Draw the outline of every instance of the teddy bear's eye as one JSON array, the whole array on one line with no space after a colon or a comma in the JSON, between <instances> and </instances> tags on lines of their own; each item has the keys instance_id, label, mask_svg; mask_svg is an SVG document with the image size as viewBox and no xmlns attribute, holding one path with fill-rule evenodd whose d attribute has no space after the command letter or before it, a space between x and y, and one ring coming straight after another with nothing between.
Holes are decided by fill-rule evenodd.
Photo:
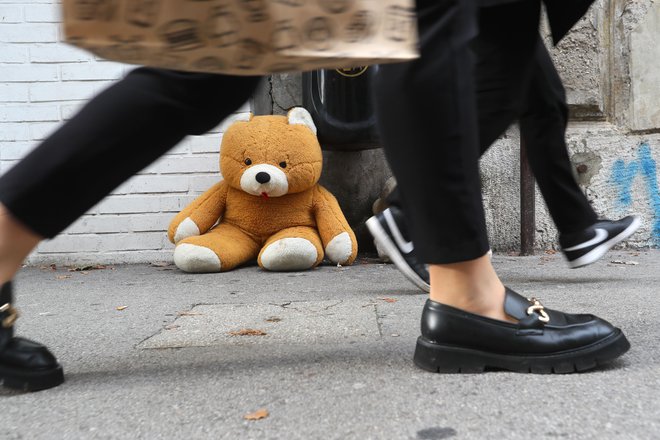
<instances>
[{"instance_id":1,"label":"teddy bear's eye","mask_svg":"<svg viewBox=\"0 0 660 440\"><path fill-rule=\"evenodd\" d=\"M282 168L286 168L287 164L285 161L283 161L279 163L279 166Z\"/></svg>"},{"instance_id":2,"label":"teddy bear's eye","mask_svg":"<svg viewBox=\"0 0 660 440\"><path fill-rule=\"evenodd\" d=\"M246 158L244 162L247 165L251 165L252 163L252 162L250 158Z\"/></svg>"}]
</instances>

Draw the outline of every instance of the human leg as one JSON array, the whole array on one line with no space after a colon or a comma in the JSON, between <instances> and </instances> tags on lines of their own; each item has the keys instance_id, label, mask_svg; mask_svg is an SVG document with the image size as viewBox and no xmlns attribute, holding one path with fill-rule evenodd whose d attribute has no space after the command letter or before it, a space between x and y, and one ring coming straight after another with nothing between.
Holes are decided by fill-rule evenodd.
<instances>
[{"instance_id":1,"label":"human leg","mask_svg":"<svg viewBox=\"0 0 660 440\"><path fill-rule=\"evenodd\" d=\"M528 159L540 189L557 229L563 233L571 233L582 229L596 222L598 217L574 178L565 138L568 119L568 109L563 86L545 46L539 39L536 47L529 85L526 90L520 118L521 135L528 153Z\"/></svg>"},{"instance_id":2,"label":"human leg","mask_svg":"<svg viewBox=\"0 0 660 440\"><path fill-rule=\"evenodd\" d=\"M258 78L182 73L142 68L136 70L95 98L74 117L8 172L0 178L0 380L7 386L27 390L44 389L59 385L63 380L62 370L52 353L43 345L13 335L13 325L17 315L13 306L11 280L24 259L42 238L56 235L121 183L172 147L188 134L200 134L212 128L247 100L258 83ZM70 189L76 187L76 196L72 198ZM86 182L82 188L77 182Z\"/></svg>"},{"instance_id":3,"label":"human leg","mask_svg":"<svg viewBox=\"0 0 660 440\"><path fill-rule=\"evenodd\" d=\"M487 252L488 246L479 185L477 134L474 114L475 109L469 41L475 36L476 26L472 1L427 1L418 2L419 31L421 43L421 58L412 62L381 66L375 82L375 96L379 129L382 134L384 151L397 179L403 207L408 215L412 241L416 243L421 260L439 263L450 263L478 258ZM446 230L454 232L449 237Z\"/></svg>"},{"instance_id":4,"label":"human leg","mask_svg":"<svg viewBox=\"0 0 660 440\"><path fill-rule=\"evenodd\" d=\"M534 43L527 35L536 33L534 17L538 14L538 3L528 1L522 6L517 5L488 9L480 14L480 23L485 28L479 31L487 36L478 38L478 42L473 48L477 56L475 77L478 94L477 108L479 137L479 154L483 153L487 148L517 117L522 99L522 86L529 70ZM367 225L376 239L389 246L392 259L407 277L422 289L429 291L429 275L418 250L414 249L409 238L415 230L420 230L414 225L408 225L402 211L405 199L400 198L401 189L397 188L388 200L392 208L368 220ZM429 199L426 204L432 206L446 207L440 196L444 191L439 184L437 192L424 191ZM446 72L450 70L445 65L443 73L436 73L438 82L449 85L452 79ZM465 81L473 77L467 66L463 66L463 75L456 80ZM439 136L444 127L433 124L438 135L437 143L443 145L449 142ZM471 210L470 219L458 219L464 223L481 214L476 210ZM453 110L457 114L463 109L474 114L475 109L465 106ZM439 98L429 96L425 98L434 103L439 102ZM476 270L481 274L493 274L493 270ZM483 285L497 285L492 277ZM478 142L473 138L465 137L463 142ZM501 296L505 290L502 285L496 289ZM395 160L398 165L405 158L396 156ZM427 241L427 228L421 239ZM442 45L438 44L435 50L443 51ZM441 57L430 50L429 56ZM466 44L462 48L466 53L468 49ZM429 161L432 167L438 162ZM440 224L435 229L441 229L444 225ZM438 175L433 171L427 171L432 175ZM389 123L396 124L394 118ZM424 176L419 172L419 180ZM464 86L463 91L471 90ZM396 241L397 235L403 237ZM451 231L458 230L450 226ZM476 127L469 127L470 132ZM462 172L459 167L456 172Z\"/></svg>"},{"instance_id":5,"label":"human leg","mask_svg":"<svg viewBox=\"0 0 660 440\"><path fill-rule=\"evenodd\" d=\"M430 297L451 304L462 304L461 299L472 296L474 309L493 317L505 319L502 308L504 288L493 271L478 271L491 263L481 264L489 249L479 183L478 148L472 63L469 45L476 29L475 2L432 2L418 2L419 29L421 44L421 58L415 62L381 67L377 81L376 103L379 123L386 155L397 179L402 203L409 219L409 231L419 259L431 263ZM433 272L449 272L456 276L434 277Z\"/></svg>"},{"instance_id":6,"label":"human leg","mask_svg":"<svg viewBox=\"0 0 660 440\"><path fill-rule=\"evenodd\" d=\"M92 100L74 117L0 178L0 284L11 279L23 260L43 237L50 238L59 233L124 181L174 146L187 135L204 133L213 127L247 100L258 83L258 78L174 72L157 69L141 68L135 70ZM70 193L76 187L75 196Z\"/></svg>"},{"instance_id":7,"label":"human leg","mask_svg":"<svg viewBox=\"0 0 660 440\"><path fill-rule=\"evenodd\" d=\"M608 250L634 233L642 222L638 216L632 215L615 221L606 219L600 220L574 178L565 138L565 134L568 117L568 109L563 86L545 46L540 41L537 46L531 81L525 96L520 122L521 135L527 148L529 161L551 216L559 232L559 241L566 260L571 268L583 267L599 260Z\"/></svg>"},{"instance_id":8,"label":"human leg","mask_svg":"<svg viewBox=\"0 0 660 440\"><path fill-rule=\"evenodd\" d=\"M485 256L488 250L485 224L479 184L478 147L471 59L469 55L469 38L465 38L466 20L476 20L475 10L467 11L464 3L446 3L427 5L421 2L420 20L421 58L418 62L382 67L379 79L377 98L379 123L386 153L398 181L405 211L409 213L411 237L422 260L431 263L431 299L459 307L466 306L465 298L469 298L474 311L498 319L507 320L502 307L505 289ZM538 3L528 2L523 13L532 18L538 13ZM510 31L524 32L525 26L518 26ZM436 23L426 22L434 17ZM439 18L439 11L446 15ZM535 30L534 23L528 27Z\"/></svg>"},{"instance_id":9,"label":"human leg","mask_svg":"<svg viewBox=\"0 0 660 440\"><path fill-rule=\"evenodd\" d=\"M523 371L564 372L593 368L599 362L620 356L630 346L621 331L590 315L571 315L546 309L537 300L527 299L504 287L485 254L488 250L480 198L477 161L479 149L474 135L473 91L463 83L471 67L463 56L468 47L460 44L463 40L451 38L462 34L450 25L453 13L466 4L418 2L421 57L417 62L381 70L377 83L377 114L386 154L398 182L404 208L409 215L412 238L422 260L430 262L431 292L422 316L422 335L418 340L414 362L421 367L433 371L459 372L465 368L480 371L489 366ZM538 2L521 2L524 21L514 21L514 25L533 22L533 36L537 33ZM457 90L463 101L458 106L454 97ZM513 29L502 23L503 30ZM451 76L456 71L463 73Z\"/></svg>"},{"instance_id":10,"label":"human leg","mask_svg":"<svg viewBox=\"0 0 660 440\"><path fill-rule=\"evenodd\" d=\"M43 237L31 230L18 220L0 203L0 285L12 279L21 266L24 260L43 238Z\"/></svg>"},{"instance_id":11,"label":"human leg","mask_svg":"<svg viewBox=\"0 0 660 440\"><path fill-rule=\"evenodd\" d=\"M537 34L534 29L521 30L510 18L520 17L520 5L482 8L479 15L480 33L472 45L476 55L476 79L480 153L484 153L497 138L518 118L521 122L521 135L525 139L531 165L552 217L560 233L560 243L570 266L579 267L596 262L611 247L631 235L639 227L640 220L633 215L617 221L604 220L597 223L597 216L572 175L565 139L565 131L568 115L565 93L559 77L540 37L524 37L522 33ZM412 245L400 246L393 233L401 235L405 244L409 242L399 191L395 189L388 199L391 207L388 211L370 218L367 225L381 247L389 248L390 257L406 277L423 290L429 291L429 275L425 265L421 264ZM602 240L592 243L597 228L607 231Z\"/></svg>"},{"instance_id":12,"label":"human leg","mask_svg":"<svg viewBox=\"0 0 660 440\"><path fill-rule=\"evenodd\" d=\"M13 215L31 229L45 237L52 237L60 232L117 186L171 148L187 135L203 134L221 121L247 100L256 86L259 78L186 73L140 67L93 99L71 120L65 124L19 163L0 178L0 200ZM71 198L69 191L75 187L77 196Z\"/></svg>"}]
</instances>

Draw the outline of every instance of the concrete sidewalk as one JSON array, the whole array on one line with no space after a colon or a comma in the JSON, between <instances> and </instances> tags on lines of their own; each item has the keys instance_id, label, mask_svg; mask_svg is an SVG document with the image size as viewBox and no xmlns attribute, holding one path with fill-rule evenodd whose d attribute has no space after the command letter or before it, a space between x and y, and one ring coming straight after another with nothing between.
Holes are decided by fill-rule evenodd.
<instances>
[{"instance_id":1,"label":"concrete sidewalk","mask_svg":"<svg viewBox=\"0 0 660 440\"><path fill-rule=\"evenodd\" d=\"M17 333L47 343L64 365L67 381L60 387L30 395L0 390L0 439L334 439L647 439L660 438L660 297L660 251L622 252L610 252L601 262L585 269L569 270L559 254L520 258L496 255L493 262L506 284L524 294L539 297L547 307L576 312L593 312L622 327L632 344L630 353L603 370L575 375L528 375L500 372L477 375L436 375L419 370L411 363L424 296L391 266L364 259L350 267L325 266L301 273L269 273L250 267L223 274L189 275L170 267L139 265L69 271L65 268L25 268L16 281L17 304L22 313ZM243 417L260 409L268 410L268 416L251 422ZM263 335L243 335L248 329L260 331Z\"/></svg>"}]
</instances>

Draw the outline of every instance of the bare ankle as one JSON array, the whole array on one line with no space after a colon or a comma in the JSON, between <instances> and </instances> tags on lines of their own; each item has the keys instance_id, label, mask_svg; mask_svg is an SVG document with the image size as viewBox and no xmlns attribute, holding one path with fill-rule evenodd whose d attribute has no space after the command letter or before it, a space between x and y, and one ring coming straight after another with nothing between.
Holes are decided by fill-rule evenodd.
<instances>
[{"instance_id":1,"label":"bare ankle","mask_svg":"<svg viewBox=\"0 0 660 440\"><path fill-rule=\"evenodd\" d=\"M13 217L4 206L0 203L0 285L12 279L27 257L42 239L42 238Z\"/></svg>"},{"instance_id":2,"label":"bare ankle","mask_svg":"<svg viewBox=\"0 0 660 440\"><path fill-rule=\"evenodd\" d=\"M487 255L478 259L465 262L443 265L431 265L429 269L431 280L431 288L430 299L440 303L461 309L468 312L495 319L507 321L515 321L504 312L505 288L491 265L490 259Z\"/></svg>"}]
</instances>

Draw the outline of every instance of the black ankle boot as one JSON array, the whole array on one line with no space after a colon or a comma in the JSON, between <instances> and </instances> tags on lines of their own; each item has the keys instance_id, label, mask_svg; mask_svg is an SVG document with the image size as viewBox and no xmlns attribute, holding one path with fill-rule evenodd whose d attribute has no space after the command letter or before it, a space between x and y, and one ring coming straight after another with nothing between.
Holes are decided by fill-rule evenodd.
<instances>
[{"instance_id":1,"label":"black ankle boot","mask_svg":"<svg viewBox=\"0 0 660 440\"><path fill-rule=\"evenodd\" d=\"M30 340L14 336L13 325L18 315L16 310L12 306L12 287L10 282L0 285L0 380L6 387L30 391L37 391L57 386L64 381L63 370L52 353L43 345Z\"/></svg>"}]
</instances>

